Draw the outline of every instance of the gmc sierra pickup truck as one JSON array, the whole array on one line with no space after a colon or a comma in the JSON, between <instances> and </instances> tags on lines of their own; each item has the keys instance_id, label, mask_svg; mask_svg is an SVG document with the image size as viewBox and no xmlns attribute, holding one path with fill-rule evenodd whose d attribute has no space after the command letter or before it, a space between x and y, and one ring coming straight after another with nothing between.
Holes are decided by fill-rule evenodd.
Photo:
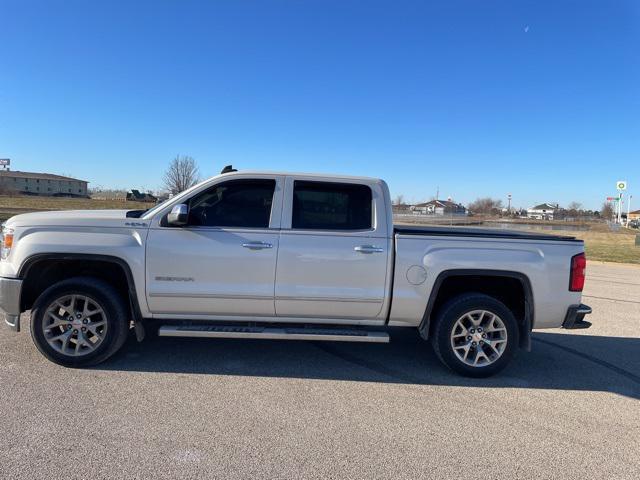
<instances>
[{"instance_id":1,"label":"gmc sierra pickup truck","mask_svg":"<svg viewBox=\"0 0 640 480\"><path fill-rule=\"evenodd\" d=\"M384 181L373 178L232 170L210 179L147 211L68 211L24 214L9 219L4 226L0 271L0 311L9 327L20 331L20 314L31 309L30 330L36 346L47 359L65 366L80 367L101 363L119 350L132 330L140 341L149 331L164 336L371 342L389 342L389 327L415 328L431 344L444 365L463 375L484 377L503 369L519 348L529 351L532 328L585 328L591 325L583 317L592 310L581 302L586 263L583 242L570 237L473 228L394 226L389 189Z\"/></svg>"}]
</instances>

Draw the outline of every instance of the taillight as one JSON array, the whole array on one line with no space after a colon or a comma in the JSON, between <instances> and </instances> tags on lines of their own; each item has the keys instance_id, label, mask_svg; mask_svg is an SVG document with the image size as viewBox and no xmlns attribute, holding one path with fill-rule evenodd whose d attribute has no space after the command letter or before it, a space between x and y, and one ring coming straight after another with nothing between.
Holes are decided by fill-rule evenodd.
<instances>
[{"instance_id":1,"label":"taillight","mask_svg":"<svg viewBox=\"0 0 640 480\"><path fill-rule=\"evenodd\" d=\"M569 290L576 292L581 292L584 286L586 273L586 258L585 253L581 253L572 257L571 262L571 266L570 281Z\"/></svg>"}]
</instances>

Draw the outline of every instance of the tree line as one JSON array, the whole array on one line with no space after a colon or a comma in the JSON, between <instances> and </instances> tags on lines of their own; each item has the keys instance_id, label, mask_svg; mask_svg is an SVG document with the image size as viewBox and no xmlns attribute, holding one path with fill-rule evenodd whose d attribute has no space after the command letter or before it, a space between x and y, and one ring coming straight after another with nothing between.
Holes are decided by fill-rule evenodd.
<instances>
[{"instance_id":1,"label":"tree line","mask_svg":"<svg viewBox=\"0 0 640 480\"><path fill-rule=\"evenodd\" d=\"M565 217L572 217L576 218L590 216L600 216L603 218L611 218L615 212L610 202L604 202L600 210L585 210L580 202L573 201L565 208L558 207L558 211ZM467 205L467 210L475 215L481 215L494 216L503 214L505 209L503 200L490 197L480 197ZM404 195L400 194L393 199L393 204L399 206L405 205L405 199ZM523 210L519 208L512 208L510 212L517 213Z\"/></svg>"},{"instance_id":2,"label":"tree line","mask_svg":"<svg viewBox=\"0 0 640 480\"><path fill-rule=\"evenodd\" d=\"M175 195L197 184L201 179L199 168L194 158L186 155L177 155L169 164L163 175L160 192ZM97 186L88 190L94 196L98 195L106 197L125 197L129 190L117 188L111 189ZM152 194L152 190L146 190L146 193Z\"/></svg>"}]
</instances>

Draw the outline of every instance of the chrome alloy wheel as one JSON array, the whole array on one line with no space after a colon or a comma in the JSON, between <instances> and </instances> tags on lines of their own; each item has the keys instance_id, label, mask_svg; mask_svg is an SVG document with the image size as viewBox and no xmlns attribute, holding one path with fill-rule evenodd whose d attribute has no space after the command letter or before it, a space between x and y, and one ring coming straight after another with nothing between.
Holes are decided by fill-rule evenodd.
<instances>
[{"instance_id":1,"label":"chrome alloy wheel","mask_svg":"<svg viewBox=\"0 0 640 480\"><path fill-rule=\"evenodd\" d=\"M460 361L472 367L480 367L491 365L501 357L507 345L507 329L501 318L489 311L483 310L475 310L466 313L459 318L454 325L451 332L451 345L454 352Z\"/></svg>"},{"instance_id":2,"label":"chrome alloy wheel","mask_svg":"<svg viewBox=\"0 0 640 480\"><path fill-rule=\"evenodd\" d=\"M68 295L58 298L47 308L43 317L42 324L45 339L51 347L62 354L75 357L85 355L94 351L104 340L108 328L106 316L102 307L94 300L86 295Z\"/></svg>"}]
</instances>

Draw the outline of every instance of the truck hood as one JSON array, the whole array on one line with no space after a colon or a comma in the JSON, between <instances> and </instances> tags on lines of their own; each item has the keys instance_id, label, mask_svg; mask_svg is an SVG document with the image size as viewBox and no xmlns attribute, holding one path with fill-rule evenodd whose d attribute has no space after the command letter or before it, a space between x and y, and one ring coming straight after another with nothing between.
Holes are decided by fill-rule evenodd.
<instances>
[{"instance_id":1,"label":"truck hood","mask_svg":"<svg viewBox=\"0 0 640 480\"><path fill-rule=\"evenodd\" d=\"M127 218L126 215L129 210L68 210L61 211L37 212L17 215L7 220L6 225L10 227L62 226L67 227L125 227L127 223L135 222L141 224L135 226L142 226L140 220L136 218Z\"/></svg>"}]
</instances>

